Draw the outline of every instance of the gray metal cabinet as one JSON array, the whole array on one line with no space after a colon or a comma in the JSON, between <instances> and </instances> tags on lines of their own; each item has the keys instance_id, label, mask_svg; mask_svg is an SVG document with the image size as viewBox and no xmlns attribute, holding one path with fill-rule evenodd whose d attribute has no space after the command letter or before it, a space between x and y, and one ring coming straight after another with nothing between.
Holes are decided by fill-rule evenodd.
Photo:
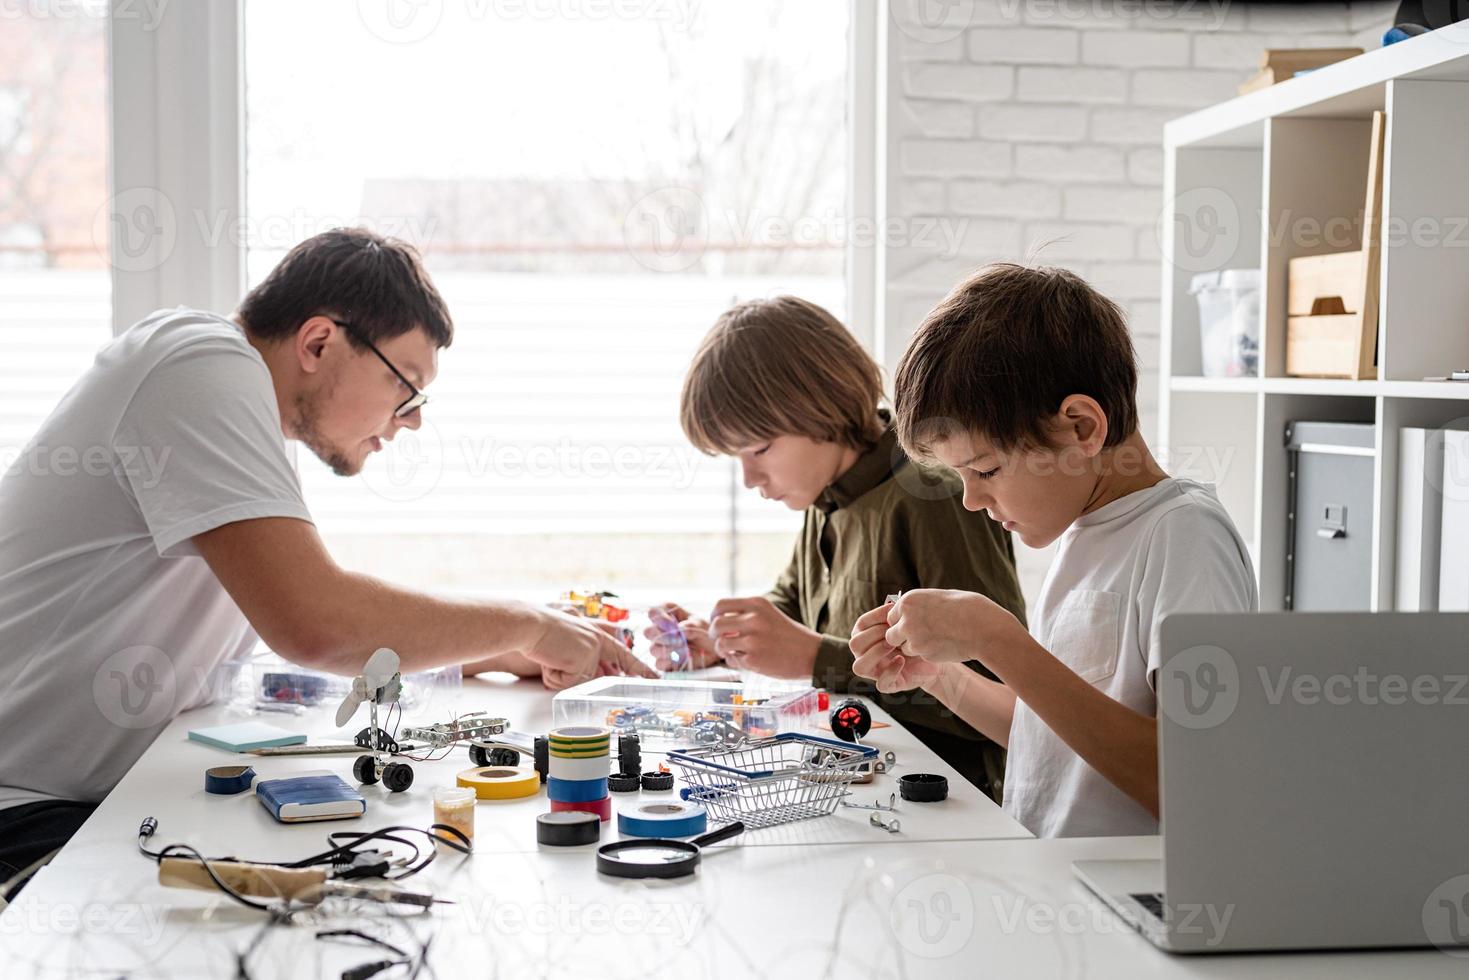
<instances>
[{"instance_id":1,"label":"gray metal cabinet","mask_svg":"<svg viewBox=\"0 0 1469 980\"><path fill-rule=\"evenodd\" d=\"M1373 481L1376 430L1373 424L1298 421L1287 424L1285 436L1289 457L1288 543L1285 606L1287 610L1370 611L1371 560L1374 514Z\"/></svg>"}]
</instances>

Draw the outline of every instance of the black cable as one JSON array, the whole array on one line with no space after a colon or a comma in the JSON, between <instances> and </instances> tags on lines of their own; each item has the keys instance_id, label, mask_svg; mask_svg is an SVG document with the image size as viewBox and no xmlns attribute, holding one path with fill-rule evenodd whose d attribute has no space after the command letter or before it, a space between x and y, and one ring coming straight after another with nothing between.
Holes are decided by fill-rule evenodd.
<instances>
[{"instance_id":1,"label":"black cable","mask_svg":"<svg viewBox=\"0 0 1469 980\"><path fill-rule=\"evenodd\" d=\"M212 867L210 861L189 845L179 844L172 844L161 849L158 853L159 862L174 853L181 853L199 862L201 866L218 889L237 902L247 907L276 915L277 910L274 906L254 900L238 892L222 880Z\"/></svg>"},{"instance_id":2,"label":"black cable","mask_svg":"<svg viewBox=\"0 0 1469 980\"><path fill-rule=\"evenodd\" d=\"M352 864L364 843L376 840L394 841L411 848L413 853L408 865L400 874L382 877L388 880L399 880L417 874L429 865L437 855L436 848L430 847L426 858L419 860L422 851L419 846L396 834L416 833L464 854L472 854L472 845L468 837L451 825L434 823L427 829L396 825L365 832L342 831L328 834L328 842L333 845L330 850L292 862L243 862L285 868L304 868L324 864ZM149 850L145 843L157 830L158 820L150 815L140 825L137 844L141 853L157 862L173 854L182 854L199 862L217 888L241 904L257 910L275 913L279 911L273 906L255 901L234 890L217 875L210 862L241 860L233 856L207 858L188 844L170 844L156 851ZM338 838L347 838L351 843L337 844Z\"/></svg>"}]
</instances>

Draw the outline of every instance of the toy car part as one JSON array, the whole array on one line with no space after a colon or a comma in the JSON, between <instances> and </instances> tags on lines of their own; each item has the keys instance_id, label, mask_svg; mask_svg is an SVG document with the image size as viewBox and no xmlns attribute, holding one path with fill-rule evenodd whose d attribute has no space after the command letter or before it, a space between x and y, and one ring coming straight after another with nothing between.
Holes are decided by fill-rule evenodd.
<instances>
[{"instance_id":1,"label":"toy car part","mask_svg":"<svg viewBox=\"0 0 1469 980\"><path fill-rule=\"evenodd\" d=\"M358 735L357 743L370 750L370 754L362 755L355 760L352 771L360 783L370 785L380 781L391 792L401 792L412 786L413 770L405 763L390 762L390 752L384 745L393 741L380 726L378 716L378 704L391 704L399 700L402 689L399 656L392 650L385 647L377 649L368 660L361 674L353 679L350 691L339 707L335 718L338 728L346 725L364 700L369 704L369 727Z\"/></svg>"},{"instance_id":2,"label":"toy car part","mask_svg":"<svg viewBox=\"0 0 1469 980\"><path fill-rule=\"evenodd\" d=\"M391 754L398 754L401 750L400 743L391 736L385 730L368 727L358 732L354 737L354 745L359 748L369 749L387 752Z\"/></svg>"},{"instance_id":3,"label":"toy car part","mask_svg":"<svg viewBox=\"0 0 1469 980\"><path fill-rule=\"evenodd\" d=\"M872 720L870 711L865 703L855 698L849 698L838 703L832 710L829 716L829 722L833 734L844 741L855 743L867 734L871 729Z\"/></svg>"},{"instance_id":4,"label":"toy car part","mask_svg":"<svg viewBox=\"0 0 1469 980\"><path fill-rule=\"evenodd\" d=\"M638 735L631 733L623 733L618 735L618 772L624 775L639 776L641 769L641 743Z\"/></svg>"},{"instance_id":5,"label":"toy car part","mask_svg":"<svg viewBox=\"0 0 1469 980\"><path fill-rule=\"evenodd\" d=\"M610 792L619 793L637 792L641 787L642 778L640 774L630 774L616 773L608 776L608 788Z\"/></svg>"},{"instance_id":6,"label":"toy car part","mask_svg":"<svg viewBox=\"0 0 1469 980\"><path fill-rule=\"evenodd\" d=\"M471 744L468 752L473 763L480 766L518 766L522 757L518 751L504 747L487 748L481 745Z\"/></svg>"},{"instance_id":7,"label":"toy car part","mask_svg":"<svg viewBox=\"0 0 1469 980\"><path fill-rule=\"evenodd\" d=\"M878 813L874 812L869 816L869 823L874 827L888 831L890 833L899 833L901 825L899 819L895 817L889 819L885 821Z\"/></svg>"},{"instance_id":8,"label":"toy car part","mask_svg":"<svg viewBox=\"0 0 1469 980\"><path fill-rule=\"evenodd\" d=\"M680 709L659 713L646 706L635 705L610 710L605 719L608 726L624 731L631 731L690 741L700 745L736 745L750 738L766 737L775 733L749 725L748 713L732 707L715 707L702 710Z\"/></svg>"},{"instance_id":9,"label":"toy car part","mask_svg":"<svg viewBox=\"0 0 1469 980\"><path fill-rule=\"evenodd\" d=\"M672 789L674 780L671 772L648 771L641 775L641 786L643 790L652 791L666 791Z\"/></svg>"},{"instance_id":10,"label":"toy car part","mask_svg":"<svg viewBox=\"0 0 1469 980\"><path fill-rule=\"evenodd\" d=\"M945 776L929 773L908 773L899 778L899 789L902 799L911 802L935 802L945 800L948 794L948 782Z\"/></svg>"},{"instance_id":11,"label":"toy car part","mask_svg":"<svg viewBox=\"0 0 1469 980\"><path fill-rule=\"evenodd\" d=\"M862 804L841 800L840 805L847 808L854 809L894 812L896 811L897 794L891 793L887 804L883 804L879 799L870 804Z\"/></svg>"},{"instance_id":12,"label":"toy car part","mask_svg":"<svg viewBox=\"0 0 1469 980\"><path fill-rule=\"evenodd\" d=\"M448 722L424 726L406 726L401 731L401 737L421 741L439 750L463 742L480 742L503 733L508 729L509 723L505 718L493 716L487 712L476 712L458 716Z\"/></svg>"}]
</instances>

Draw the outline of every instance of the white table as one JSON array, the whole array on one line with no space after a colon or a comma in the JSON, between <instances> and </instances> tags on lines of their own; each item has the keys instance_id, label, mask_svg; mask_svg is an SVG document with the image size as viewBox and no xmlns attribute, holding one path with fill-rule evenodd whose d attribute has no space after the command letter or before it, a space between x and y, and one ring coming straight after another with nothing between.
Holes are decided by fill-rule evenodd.
<instances>
[{"instance_id":1,"label":"white table","mask_svg":"<svg viewBox=\"0 0 1469 980\"><path fill-rule=\"evenodd\" d=\"M747 835L709 849L696 876L672 881L636 882L604 878L595 872L593 848L537 848L519 828L545 809L544 798L480 806L474 858L442 858L411 883L457 901L418 921L362 921L400 947L432 935L432 960L440 976L646 977L650 973L697 977L1003 977L1464 976L1465 962L1435 951L1320 955L1175 957L1158 952L1111 915L1070 874L1073 859L1156 857L1157 838L1033 840L974 790L956 779L952 801L929 810L902 803L903 834L890 835L867 826L865 811ZM319 850L328 829L428 820L427 792L372 799L368 820L287 827L276 825L251 798L204 798L201 769L235 757L182 741L183 731L219 715L214 709L188 716L166 731L69 845L0 918L0 976L118 975L199 977L233 975L235 951L250 949L250 976L319 977L379 957L370 947L331 945L314 938L314 927L261 929L262 917L211 893L161 888L153 865L134 850L136 825L149 813L161 820L154 845L185 839L208 852L277 859ZM472 682L470 703L502 713L529 731L549 724L549 700L531 685ZM898 726L874 732L873 743L896 750L902 768L947 771ZM462 749L452 762L420 767L414 790L428 789L465 765ZM346 767L351 757L283 760L289 769Z\"/></svg>"}]
</instances>

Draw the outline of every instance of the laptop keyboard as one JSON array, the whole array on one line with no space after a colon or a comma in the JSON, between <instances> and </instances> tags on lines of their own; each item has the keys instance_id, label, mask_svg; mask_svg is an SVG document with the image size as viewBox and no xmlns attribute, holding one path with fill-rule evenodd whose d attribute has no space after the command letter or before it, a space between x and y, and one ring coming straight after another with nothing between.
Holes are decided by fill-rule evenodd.
<instances>
[{"instance_id":1,"label":"laptop keyboard","mask_svg":"<svg viewBox=\"0 0 1469 980\"><path fill-rule=\"evenodd\" d=\"M1159 893L1133 893L1130 897L1155 917L1161 921L1164 917L1163 895Z\"/></svg>"}]
</instances>

